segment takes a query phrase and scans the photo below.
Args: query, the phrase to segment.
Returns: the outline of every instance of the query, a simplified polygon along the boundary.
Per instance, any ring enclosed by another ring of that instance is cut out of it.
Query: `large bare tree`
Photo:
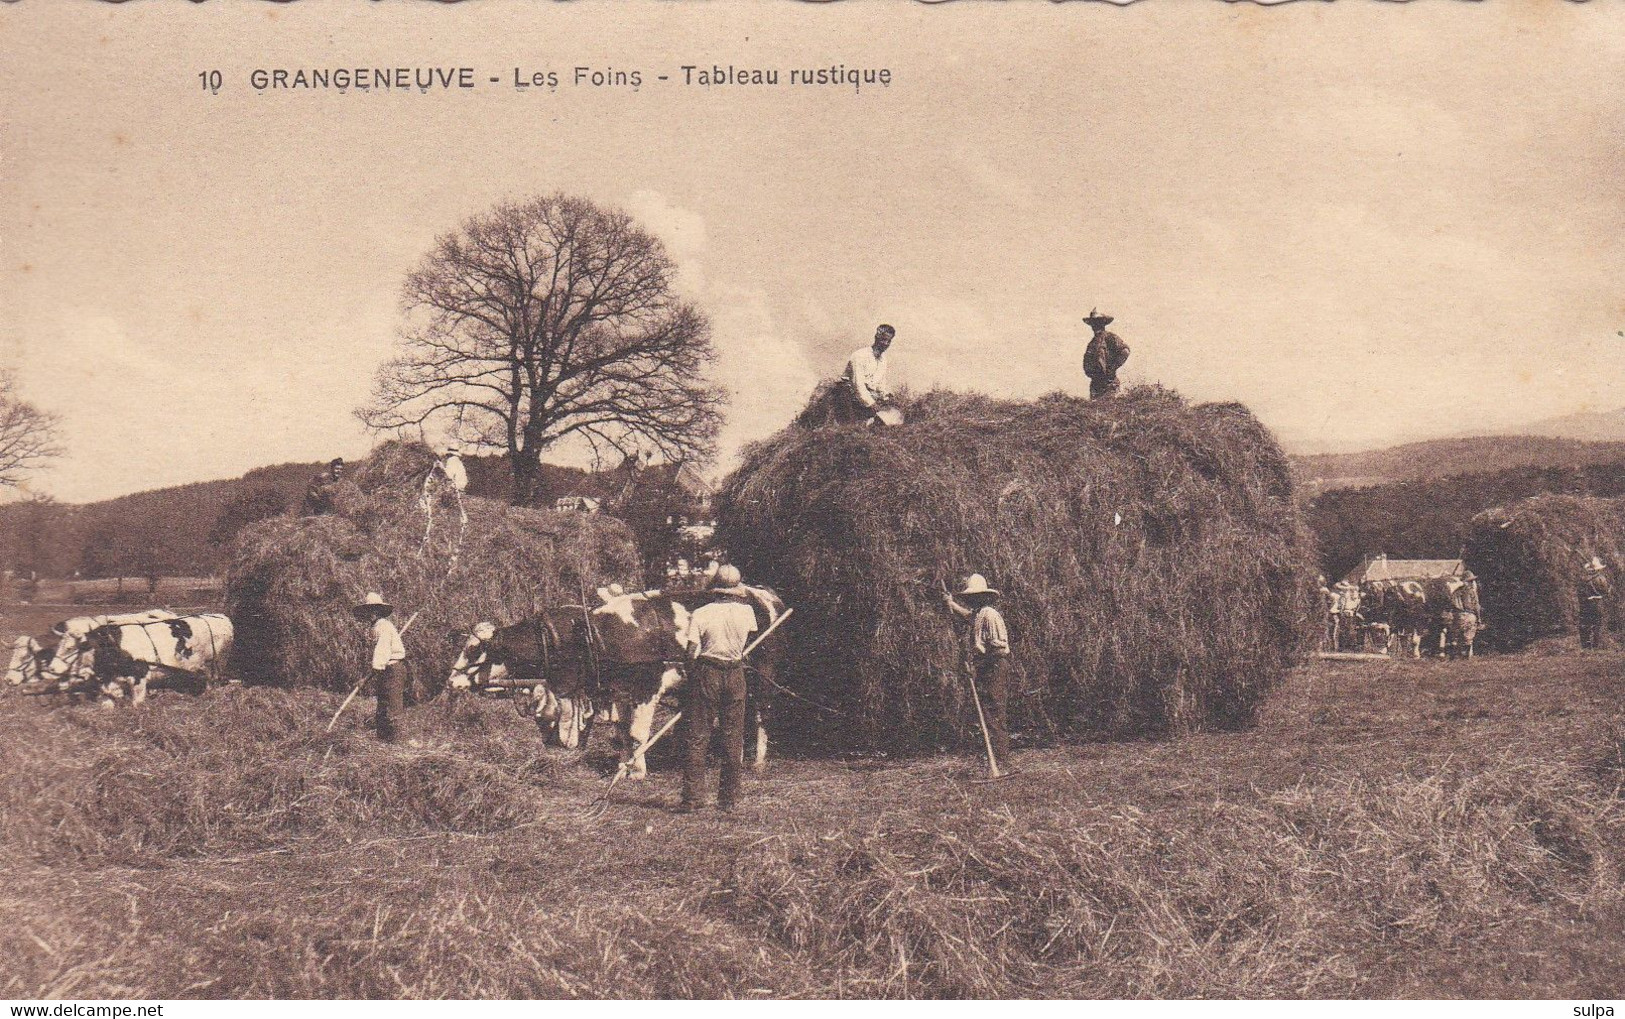
[[[561,440],[578,437],[598,459],[611,452],[655,451],[668,461],[708,459],[713,452],[725,393],[705,378],[714,354],[707,317],[672,291],[675,267],[660,241],[639,227],[625,213],[573,197],[557,194],[498,206],[441,237],[404,284],[401,351],[379,370],[371,403],[357,413],[373,429],[401,432],[437,425],[467,441],[508,451],[514,478],[514,502],[527,503],[535,496],[541,455]]]
[[[0,487],[18,488],[28,473],[43,466],[49,461],[61,455],[58,418],[54,414],[41,410],[18,396],[14,375],[0,370]]]

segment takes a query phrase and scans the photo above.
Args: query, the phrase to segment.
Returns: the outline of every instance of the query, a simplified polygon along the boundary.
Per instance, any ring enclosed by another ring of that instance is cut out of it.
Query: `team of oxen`
[[[12,685],[33,685],[42,692],[60,692],[94,696],[110,707],[120,699],[138,705],[146,699],[149,679],[184,680],[205,684],[218,677],[235,635],[230,618],[218,613],[178,614],[169,610],[157,609],[137,613],[78,616],[59,622],[46,635],[16,637],[5,680]]]
[[[1359,651],[1391,654],[1395,650],[1416,658],[1426,653],[1472,658],[1475,639],[1482,625],[1476,580],[1469,575],[1465,577],[1437,577],[1424,580],[1373,579],[1356,585],[1345,581],[1326,592],[1326,622],[1325,649],[1332,651]]]
[[[451,636],[462,647],[445,685],[449,696],[478,692],[511,691],[528,700],[521,701],[554,742],[571,749],[584,747],[594,726],[608,723],[618,740],[629,778],[646,775],[645,753],[661,698],[682,683],[691,611],[716,597],[706,591],[673,593],[649,592],[624,593],[616,586],[598,590],[598,605],[569,605],[546,610],[513,625],[498,627],[487,621]],[[747,661],[747,755],[758,768],[765,760],[781,643],[763,641]],[[770,588],[747,586],[759,634],[765,634],[789,613],[784,601]]]
[[[624,593],[614,585],[600,590],[597,604],[558,606],[506,627],[487,621],[450,635],[460,649],[445,686],[447,696],[509,693],[555,742],[571,749],[583,746],[594,726],[608,724],[619,744],[630,778],[646,775],[644,751],[661,698],[682,683],[691,611],[715,597],[707,591]],[[62,621],[41,637],[17,637],[6,677],[9,684],[95,697],[106,705],[143,703],[150,678],[217,680],[234,636],[230,619],[218,612],[184,615],[157,609],[131,614],[77,617]],[[765,759],[780,643],[765,640],[747,663],[750,681],[747,728],[750,757],[758,767]],[[770,588],[749,586],[750,602],[757,618],[757,634],[765,633],[787,614],[786,604]]]

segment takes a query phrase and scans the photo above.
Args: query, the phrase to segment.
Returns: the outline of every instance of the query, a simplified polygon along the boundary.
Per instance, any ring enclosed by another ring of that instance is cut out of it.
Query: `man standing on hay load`
[[[1114,397],[1121,389],[1116,373],[1126,362],[1130,353],[1130,347],[1114,333],[1106,331],[1106,326],[1115,320],[1113,316],[1101,314],[1095,309],[1082,320],[1092,327],[1094,335],[1087,345],[1083,361],[1083,370],[1090,380],[1090,399],[1102,399]]]
[[[1607,602],[1612,593],[1612,586],[1607,576],[1606,567],[1598,557],[1592,556],[1583,569],[1581,579],[1577,586],[1579,613],[1579,636],[1581,649],[1600,649],[1604,646]]]
[[[387,743],[399,739],[404,708],[404,663],[406,654],[400,633],[388,617],[393,613],[393,606],[385,601],[378,592],[369,592],[364,601],[353,608],[354,615],[369,624],[373,640],[371,667],[376,701],[375,724],[378,737]]]
[[[742,585],[738,567],[725,565],[718,569],[712,584],[718,600],[697,609],[691,615],[689,633],[691,663],[684,700],[684,716],[686,752],[680,812],[693,812],[703,807],[709,754],[715,729],[719,728],[722,747],[717,809],[731,812],[737,803],[741,784],[747,692],[744,658],[750,635],[757,628],[755,612],[749,605],[750,591]]]
[[[837,420],[841,423],[858,423],[888,425],[898,423],[894,418],[897,409],[886,406],[892,395],[887,385],[885,354],[895,336],[895,328],[882,323],[877,329],[871,346],[854,351],[849,359],[839,389],[840,395],[836,402]]]
[[[970,620],[975,684],[980,693],[983,721],[993,758],[1000,768],[1007,768],[1011,751],[1006,719],[1008,695],[1010,647],[1005,620],[995,604],[1001,592],[990,587],[981,573],[973,573],[967,579],[957,598],[949,592],[944,592],[945,603],[957,616]]]

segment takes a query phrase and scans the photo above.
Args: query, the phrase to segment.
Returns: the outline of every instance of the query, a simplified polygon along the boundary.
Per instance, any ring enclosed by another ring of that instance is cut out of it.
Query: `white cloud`
[[[755,287],[712,283],[705,266],[707,231],[703,215],[675,204],[658,192],[644,190],[634,193],[626,205],[640,224],[662,240],[679,268],[678,288],[710,315],[718,357],[714,378],[728,389],[731,397],[721,438],[718,469],[730,470],[736,453],[745,443],[766,437],[789,422],[819,379],[805,345],[785,331],[765,290]],[[809,314],[820,313],[811,303],[803,310]]]

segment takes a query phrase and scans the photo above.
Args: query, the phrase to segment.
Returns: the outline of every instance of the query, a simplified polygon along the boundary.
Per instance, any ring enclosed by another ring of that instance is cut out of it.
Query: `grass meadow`
[[[609,757],[544,748],[533,726],[500,701],[412,709],[419,746],[380,746],[368,734],[369,702],[326,733],[337,695],[230,686],[199,697],[160,692],[142,709],[104,710],[4,692],[0,705],[0,998],[366,997],[1621,997],[1625,960],[1625,812],[1625,656],[1554,647],[1471,662],[1335,663],[1295,672],[1248,732],[1019,750],[1017,779],[980,785],[974,756],[777,760],[748,786],[738,814],[675,815],[679,775],[667,756],[644,784],[623,783],[601,820],[579,815],[604,784]]]

